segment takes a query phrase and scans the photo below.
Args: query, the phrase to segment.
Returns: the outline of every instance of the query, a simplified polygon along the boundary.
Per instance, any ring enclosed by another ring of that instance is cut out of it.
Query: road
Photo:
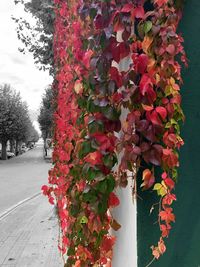
[[[6,161],[0,161],[0,187],[1,191],[0,198],[0,267],[62,267],[63,265],[61,258],[59,255],[57,246],[58,242],[58,224],[53,207],[48,202],[47,198],[40,194],[40,189],[42,185],[47,183],[48,171],[52,165],[43,159],[43,143],[38,143],[36,148],[27,152],[20,156]]]
[[[41,141],[35,148],[15,158],[10,159],[6,161],[0,161],[0,187],[1,191],[0,198],[0,214],[4,213],[3,212],[19,202],[36,194],[41,191],[41,186],[47,183],[48,171],[51,167],[50,163],[43,160],[43,145]]]

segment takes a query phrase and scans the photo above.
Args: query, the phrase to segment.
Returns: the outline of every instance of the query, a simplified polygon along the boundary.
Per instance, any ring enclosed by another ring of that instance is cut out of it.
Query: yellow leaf
[[[163,180],[161,183],[164,188],[167,189],[168,188]]]
[[[77,94],[81,94],[83,91],[83,87],[82,83],[78,80],[78,82],[77,80],[74,86],[74,89]]]
[[[162,197],[166,195],[167,193],[167,189],[163,187],[158,191],[158,195],[161,195]]]
[[[160,81],[160,75],[158,74],[156,74],[156,82],[159,83]]]
[[[171,85],[173,86],[175,83],[175,81],[173,77],[171,77],[170,80]]]
[[[160,190],[162,187],[163,186],[159,183],[156,183],[154,186],[153,190]]]

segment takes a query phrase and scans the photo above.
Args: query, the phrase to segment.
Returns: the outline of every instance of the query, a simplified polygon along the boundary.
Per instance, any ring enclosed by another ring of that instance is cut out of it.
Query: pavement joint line
[[[0,215],[0,221],[2,220],[9,215],[19,207],[26,203],[27,202],[39,196],[40,194],[41,196],[41,192],[40,192],[38,193],[37,193],[33,195],[32,196],[25,199],[21,201],[20,201],[16,204],[11,207],[2,213]]]

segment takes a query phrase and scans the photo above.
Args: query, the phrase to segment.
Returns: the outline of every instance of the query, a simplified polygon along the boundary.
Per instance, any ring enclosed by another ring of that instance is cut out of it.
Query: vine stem
[[[155,260],[155,256],[154,258],[144,267],[149,267]]]

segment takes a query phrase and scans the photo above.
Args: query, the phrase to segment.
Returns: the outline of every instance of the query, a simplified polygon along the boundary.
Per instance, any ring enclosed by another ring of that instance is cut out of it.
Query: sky
[[[41,101],[41,97],[44,92],[45,87],[52,82],[52,78],[49,76],[48,71],[39,71],[35,65],[31,54],[24,55],[18,51],[18,47],[23,47],[22,43],[18,40],[16,31],[16,27],[15,23],[11,18],[12,14],[15,17],[26,17],[31,23],[35,23],[33,19],[30,15],[25,14],[21,5],[15,5],[13,0],[0,0],[0,34],[1,38],[0,45],[0,84],[5,83],[9,83],[15,89],[20,92],[22,99],[27,102],[28,106],[32,113],[36,112],[40,105]]]

